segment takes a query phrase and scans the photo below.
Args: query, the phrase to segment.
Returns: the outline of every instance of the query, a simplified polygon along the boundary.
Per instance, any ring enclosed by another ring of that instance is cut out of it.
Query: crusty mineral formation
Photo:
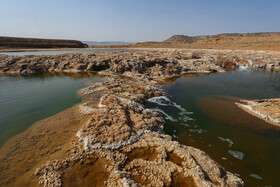
[[[278,98],[277,99],[273,99],[253,100],[241,100],[242,103],[236,103],[237,105],[245,111],[255,116],[268,122],[269,123],[277,126],[280,127],[280,99]]]
[[[224,72],[223,68],[237,67],[242,63],[252,62],[245,59],[236,60],[234,52],[230,51],[224,53],[220,51],[186,50],[150,50],[148,51],[120,52],[106,53],[74,54],[31,56],[10,56],[0,55],[0,73],[17,73],[85,71],[97,71],[103,75],[108,75],[107,80],[101,83],[97,83],[84,89],[80,93],[86,98],[79,108],[81,113],[89,114],[92,116],[77,133],[77,138],[73,139],[72,145],[64,159],[49,161],[40,168],[36,170],[35,174],[41,186],[243,186],[243,181],[239,178],[226,170],[214,161],[202,151],[194,148],[182,145],[175,141],[169,136],[164,134],[163,129],[164,121],[158,113],[145,107],[145,102],[154,97],[158,98],[164,95],[163,91],[154,80],[159,81],[163,78],[181,75],[187,73],[197,73]],[[97,107],[92,101],[100,101]]]
[[[170,136],[154,132],[143,135],[136,143],[125,146],[118,150],[106,149],[92,149],[87,152],[81,149],[74,148],[73,154],[65,160],[61,161],[56,160],[48,162],[34,173],[40,178],[40,184],[47,186],[60,186],[66,183],[62,180],[70,177],[71,169],[76,169],[76,172],[83,172],[83,168],[90,168],[98,175],[105,173],[108,175],[103,174],[103,178],[99,178],[104,185],[111,186],[243,186],[242,180],[226,170],[214,161],[202,151],[188,146],[184,146],[175,141],[172,141]],[[105,166],[98,168],[98,162],[102,161]],[[91,183],[96,185],[96,181]]]
[[[35,174],[43,186],[67,186],[70,180],[76,177],[75,181],[71,181],[71,185],[103,186],[242,186],[243,182],[240,178],[227,171],[208,156],[204,152],[194,148],[182,145],[177,142],[172,140],[171,136],[164,134],[163,129],[164,122],[157,112],[145,108],[145,101],[150,98],[160,96],[164,94],[156,83],[144,77],[136,78],[123,78],[116,76],[111,76],[108,80],[102,83],[96,83],[92,86],[85,88],[80,92],[87,97],[96,96],[97,92],[101,93],[100,101],[98,107],[93,109],[89,104],[81,104],[81,112],[86,111],[92,111],[92,116],[77,134],[79,141],[74,142],[69,157],[61,161],[56,160],[50,161],[36,170]]]
[[[93,112],[92,117],[78,133],[77,135],[84,143],[85,149],[89,151],[89,148],[99,148],[116,149],[124,145],[130,144],[138,140],[142,134],[154,131],[162,132],[164,122],[158,114],[152,110],[146,109],[143,105],[146,99],[150,97],[157,96],[161,93],[161,89],[156,87],[147,81],[133,80],[122,80],[117,77],[103,83],[98,83],[90,87],[83,90],[84,94],[88,94],[103,90],[104,94],[100,100],[99,107],[100,109]]]
[[[151,77],[177,75],[194,72],[196,73],[203,72],[219,72],[223,71],[222,68],[230,68],[247,67],[260,68],[272,70],[280,70],[280,52],[258,51],[218,50],[180,49],[162,49],[160,50],[113,52],[99,52],[87,54],[78,54],[44,55],[14,56],[0,55],[0,73],[24,73],[47,72],[72,72],[83,71],[87,72],[92,71],[100,71],[105,70],[119,74],[123,74],[128,76],[143,75],[147,75]]]

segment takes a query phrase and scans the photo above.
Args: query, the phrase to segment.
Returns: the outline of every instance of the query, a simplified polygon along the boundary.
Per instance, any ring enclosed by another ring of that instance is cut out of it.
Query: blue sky
[[[72,39],[98,41],[128,41],[132,42],[143,41],[161,41],[175,34],[191,35],[201,35],[239,32],[243,33],[252,32],[276,32],[280,31],[280,0],[78,0],[0,0],[0,35],[5,36],[34,37],[51,38]]]

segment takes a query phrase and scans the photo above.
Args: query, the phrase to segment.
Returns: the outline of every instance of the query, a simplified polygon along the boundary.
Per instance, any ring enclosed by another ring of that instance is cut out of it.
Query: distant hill
[[[181,44],[190,43],[194,43],[196,41],[195,37],[191,37],[182,35],[174,35],[168,39],[162,42],[177,43]]]
[[[48,39],[30,38],[10,37],[0,36],[0,48],[83,48],[88,47],[88,46],[80,41],[76,40],[70,40],[52,39]]]
[[[90,46],[108,46],[123,45],[129,45],[133,44],[133,43],[118,41],[105,41],[101,42],[91,41],[84,41],[82,42]]]
[[[204,41],[211,39],[226,39],[227,41],[230,37],[232,40],[236,39],[253,38],[272,37],[276,36],[280,36],[280,32],[262,32],[260,33],[226,33],[214,35],[193,36],[179,35],[174,35],[166,40],[162,41],[164,42],[182,44],[190,44],[199,41],[203,40]],[[217,41],[219,40],[215,40]]]
[[[276,51],[280,51],[280,32],[261,32],[259,33],[226,33],[214,35],[194,36],[175,35],[166,40],[162,42],[145,42],[137,43],[131,46],[131,48],[179,48],[202,49],[222,49],[245,50],[257,50]]]

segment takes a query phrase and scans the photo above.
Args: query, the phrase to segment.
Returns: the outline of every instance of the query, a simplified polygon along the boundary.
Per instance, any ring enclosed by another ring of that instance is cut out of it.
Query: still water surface
[[[77,91],[82,88],[86,87],[86,83],[102,81],[100,80],[102,79],[94,74],[84,73],[69,74],[61,73],[56,74],[34,74],[22,76],[0,76],[0,148],[7,139],[23,131],[37,121],[53,115],[72,106],[80,101],[82,99],[77,95]]]
[[[245,182],[247,186],[279,186],[280,182],[279,167],[280,169],[280,128],[271,125],[259,119],[248,114],[236,106],[234,102],[239,101],[240,98],[249,99],[276,98],[280,97],[280,72],[256,71],[238,71],[219,74],[214,74],[196,77],[182,77],[171,83],[164,84],[163,86],[166,90],[169,98],[172,102],[161,99],[154,103],[149,103],[148,106],[161,112],[166,119],[165,132],[171,135],[182,144],[193,146],[204,151],[229,171],[241,177]]]
[[[69,53],[85,53],[102,52],[110,52],[127,51],[137,51],[137,49],[133,49],[119,48],[105,48],[101,49],[89,48],[85,48],[81,49],[77,49],[61,50],[51,50],[31,51],[13,52],[0,52],[0,56],[1,54],[8,55],[17,55],[21,56],[28,55],[53,55]]]
[[[219,74],[215,74],[193,77],[182,77],[171,83],[164,84],[163,86],[168,93],[167,98],[161,98],[161,100],[148,103],[148,107],[156,110],[163,114],[166,119],[165,132],[171,135],[177,140],[183,144],[192,146],[201,149],[222,165],[229,171],[238,175],[244,180],[247,186],[278,186],[280,182],[279,172],[280,164],[279,160],[280,156],[280,129],[252,116],[235,106],[234,102],[238,101],[241,98],[249,99],[280,98],[280,72],[256,71],[246,71],[238,72],[236,71]],[[55,114],[81,101],[76,92],[81,88],[85,87],[88,81],[94,82],[101,81],[101,77],[86,73],[78,74],[37,74],[22,76],[0,76],[0,147],[10,137],[23,131],[30,125],[39,120]],[[168,101],[169,98],[172,102]]]

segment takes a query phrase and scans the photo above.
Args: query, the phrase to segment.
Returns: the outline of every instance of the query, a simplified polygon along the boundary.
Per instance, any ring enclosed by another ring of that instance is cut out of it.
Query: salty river
[[[280,150],[280,129],[268,124],[261,120],[248,114],[233,104],[241,98],[247,99],[280,98],[280,73],[265,71],[233,71],[220,74],[212,74],[193,77],[183,76],[172,82],[162,85],[168,96],[151,100],[147,103],[148,107],[160,112],[166,120],[165,131],[181,143],[195,147],[203,150],[229,171],[241,177],[245,182],[247,186],[279,186]],[[93,82],[102,81],[101,77],[88,73],[63,74],[36,74],[21,76],[0,76],[0,147],[9,138],[23,131],[35,122],[42,119],[55,114],[72,106],[80,101],[76,91]]]
[[[189,145],[200,149],[204,151],[229,171],[241,177],[247,186],[279,186],[280,182],[279,172],[280,164],[280,128],[276,127],[248,114],[233,104],[241,98],[248,99],[280,98],[280,72],[256,71],[251,71],[237,71],[193,77],[182,77],[171,83],[164,84],[163,87],[167,90],[169,100],[164,97],[153,100],[148,106],[160,112],[166,118],[165,132],[171,135],[182,144]]]

